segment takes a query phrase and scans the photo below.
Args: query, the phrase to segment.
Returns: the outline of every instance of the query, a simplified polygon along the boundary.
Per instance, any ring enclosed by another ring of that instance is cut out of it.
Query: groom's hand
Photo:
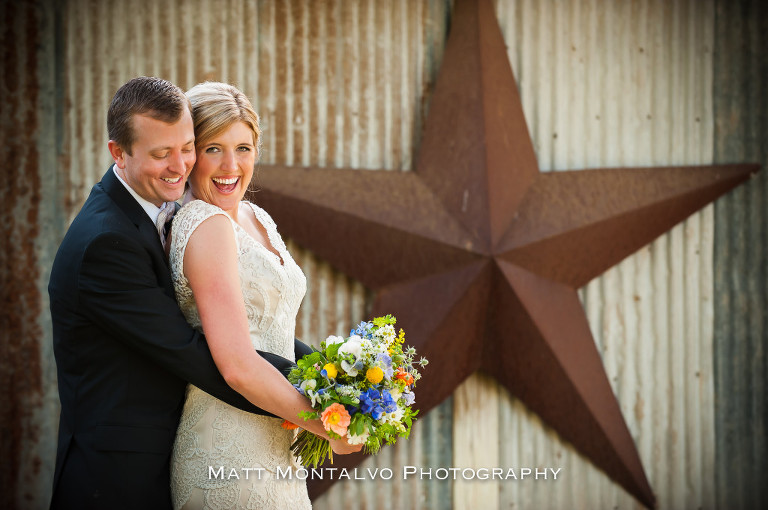
[[[278,355],[273,353],[257,350],[256,352],[268,362],[272,365],[278,370],[286,377],[287,377],[291,370],[297,366],[297,365],[289,360]]]
[[[257,353],[281,372],[286,378],[291,370],[297,366],[294,362],[273,353],[257,350]],[[308,354],[311,354],[315,350],[310,346],[296,339],[294,341],[294,349],[295,359],[297,360]]]

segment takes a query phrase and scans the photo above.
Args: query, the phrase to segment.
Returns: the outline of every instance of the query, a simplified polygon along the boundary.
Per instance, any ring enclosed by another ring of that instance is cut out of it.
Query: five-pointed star
[[[540,174],[504,42],[489,1],[456,0],[451,29],[414,173],[261,166],[257,201],[273,216],[281,232],[376,292],[373,315],[392,313],[407,333],[408,342],[431,361],[416,389],[422,415],[448,397],[462,381],[479,369],[489,373],[561,435],[645,505],[653,507],[655,499],[604,369],[576,290],[758,170],[755,165],[591,170]],[[335,457],[335,468],[358,464],[362,455]],[[312,484],[313,496],[322,492],[333,481],[325,480]]]

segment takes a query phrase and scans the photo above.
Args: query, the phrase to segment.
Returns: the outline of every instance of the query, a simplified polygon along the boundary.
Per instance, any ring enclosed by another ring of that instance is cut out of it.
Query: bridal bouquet
[[[363,444],[365,453],[377,453],[384,442],[392,445],[398,437],[409,437],[412,422],[418,411],[411,408],[415,401],[414,384],[421,377],[414,365],[424,366],[428,363],[424,357],[414,363],[415,348],[403,348],[404,334],[402,328],[397,335],[394,326],[397,319],[389,315],[362,323],[350,332],[350,337],[330,336],[321,343],[321,349],[301,358],[287,378],[297,390],[310,399],[313,411],[299,413],[303,419],[320,419],[331,438],[346,438],[350,444]],[[327,458],[333,459],[330,442],[302,429],[292,447],[293,452],[301,457],[303,464],[316,467]],[[282,425],[288,429],[297,427],[286,420]]]

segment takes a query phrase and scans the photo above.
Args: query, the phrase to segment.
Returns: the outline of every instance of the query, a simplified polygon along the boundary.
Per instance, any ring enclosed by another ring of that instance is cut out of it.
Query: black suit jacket
[[[167,509],[171,507],[169,464],[171,449],[182,409],[187,381],[239,409],[267,415],[229,387],[217,370],[203,336],[190,327],[176,304],[169,268],[154,224],[110,169],[90,194],[65,236],[54,261],[49,284],[54,344],[61,408],[52,508]],[[293,366],[290,361],[276,355],[260,353],[285,374]],[[311,349],[296,341],[297,358]]]

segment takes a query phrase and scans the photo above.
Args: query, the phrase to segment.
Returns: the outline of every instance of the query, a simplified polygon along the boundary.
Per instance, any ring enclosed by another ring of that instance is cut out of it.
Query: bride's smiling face
[[[236,216],[239,203],[242,199],[251,181],[257,156],[253,133],[245,123],[239,121],[232,124],[221,133],[204,143],[196,146],[197,160],[188,180],[193,196],[215,205]]]

